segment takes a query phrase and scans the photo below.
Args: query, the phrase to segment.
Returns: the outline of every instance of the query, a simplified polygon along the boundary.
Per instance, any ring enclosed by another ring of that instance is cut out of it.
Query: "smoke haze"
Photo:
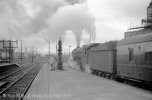
[[[39,35],[40,37],[49,39],[52,42],[56,42],[56,40],[60,37],[64,37],[66,33],[66,31],[72,31],[72,32],[75,36],[76,37],[77,45],[80,45],[81,38],[84,30],[87,34],[91,35],[93,40],[95,39],[95,28],[94,24],[95,20],[93,16],[90,13],[87,5],[86,0],[1,0],[0,3],[0,36],[2,37],[6,37],[19,38],[20,36],[25,37],[33,36],[35,34]]]

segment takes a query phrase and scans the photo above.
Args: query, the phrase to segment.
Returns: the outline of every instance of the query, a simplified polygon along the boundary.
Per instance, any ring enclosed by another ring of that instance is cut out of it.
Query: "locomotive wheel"
[[[109,79],[109,75],[107,73],[106,75],[106,79]]]
[[[96,70],[95,69],[94,72],[96,76],[97,74]]]
[[[91,69],[91,74],[95,75],[94,74],[94,70]]]
[[[100,72],[100,77],[102,77],[102,72]]]
[[[113,73],[112,75],[111,73],[110,78],[111,80],[115,80]]]
[[[108,79],[111,79],[111,74],[109,74],[108,77]]]
[[[106,78],[106,74],[104,73],[103,72],[103,77]]]

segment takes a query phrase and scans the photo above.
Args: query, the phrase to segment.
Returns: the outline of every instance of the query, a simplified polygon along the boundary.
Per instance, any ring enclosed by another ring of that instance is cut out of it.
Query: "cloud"
[[[85,0],[66,0],[68,4],[75,5],[73,4],[79,3],[83,3],[87,1]]]
[[[141,25],[141,19],[146,19],[146,13],[147,7],[149,4],[151,0],[130,0],[93,0],[89,0],[87,1],[89,8],[90,12],[95,16],[96,20],[95,23],[96,23],[95,27],[96,25],[96,42],[103,42],[117,39],[118,40],[124,38],[124,32],[126,32],[129,27],[132,26],[136,27]]]
[[[88,34],[92,34],[93,40],[95,37],[95,29],[94,22],[95,20],[91,14],[89,13],[87,5],[85,0],[3,0],[1,1],[0,2],[1,6],[0,15],[0,31],[1,29],[0,34],[4,35],[5,32],[5,37],[7,37],[11,34],[13,38],[18,38],[19,36],[17,35],[22,34],[22,37],[28,37],[34,34],[45,34],[47,36],[41,35],[44,38],[48,37],[47,38],[51,40],[53,42],[61,36],[62,37],[64,36],[66,31],[70,30],[75,34],[77,42],[79,45],[81,38],[83,29],[84,30],[88,32]]]
[[[48,20],[50,28],[49,29],[46,33],[51,33],[49,34],[48,34],[52,40],[57,38],[62,37],[65,35],[66,31],[70,30],[75,34],[77,43],[78,43],[79,46],[81,38],[81,37],[83,33],[83,29],[84,30],[93,37],[94,40],[95,38],[95,28],[94,24],[95,20],[93,16],[89,13],[86,3],[82,3],[84,4],[67,5],[59,8],[56,13],[52,16],[52,18]]]
[[[43,41],[42,43],[36,44],[39,47],[44,47],[41,45],[47,45],[44,40],[46,38],[51,40],[53,45],[59,37],[62,37],[65,42],[67,38],[66,35],[69,30],[70,32],[71,36],[75,35],[78,46],[81,40],[82,43],[87,43],[91,34],[93,41],[97,36],[96,41],[98,42],[102,42],[115,39],[119,39],[123,38],[123,34],[127,29],[130,23],[134,25],[140,25],[140,21],[142,18],[146,18],[146,8],[151,0],[146,1],[142,0],[113,0],[0,0],[0,37],[8,39],[11,37],[14,39],[21,39],[19,38],[27,39],[26,42],[27,44],[32,43],[34,44],[34,40],[33,42],[32,39],[37,38],[35,41],[39,42]],[[70,39],[67,41],[71,41],[75,42],[74,38],[67,37]]]

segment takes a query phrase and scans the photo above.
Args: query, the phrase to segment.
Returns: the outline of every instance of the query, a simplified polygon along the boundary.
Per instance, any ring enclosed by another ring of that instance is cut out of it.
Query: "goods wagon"
[[[82,49],[83,48],[81,59],[81,66],[79,67],[81,67],[83,71],[85,71],[89,68],[86,67],[89,67],[89,51],[90,49],[99,45],[99,43],[94,43],[87,45],[83,45]]]
[[[150,81],[152,84],[152,33],[148,33],[146,34],[140,35],[124,39],[118,42],[117,51],[117,76],[128,79],[138,81],[149,83]]]
[[[90,64],[88,63],[89,59],[89,51],[90,49],[99,45],[99,43],[91,43],[93,44],[85,45],[81,48],[83,48],[81,60],[82,65]]]
[[[116,48],[115,50],[117,42],[115,41],[110,41],[112,42],[103,43],[105,44],[100,44],[99,46],[91,48],[89,51],[89,63],[91,67],[91,70],[93,74],[97,74],[103,76],[103,77],[112,78],[115,76],[116,72]]]

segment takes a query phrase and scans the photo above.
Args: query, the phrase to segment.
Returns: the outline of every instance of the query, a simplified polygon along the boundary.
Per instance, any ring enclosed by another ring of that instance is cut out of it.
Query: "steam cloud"
[[[22,36],[27,36],[34,35],[36,34],[44,37],[49,39],[53,42],[55,42],[59,37],[63,37],[66,33],[66,31],[72,31],[72,32],[75,36],[76,37],[77,45],[80,45],[81,38],[84,31],[90,35],[91,35],[93,41],[95,38],[95,20],[93,16],[91,15],[87,6],[86,0],[0,0],[0,36],[2,37],[6,37],[10,35],[12,35],[15,39],[20,34],[22,34]]]

